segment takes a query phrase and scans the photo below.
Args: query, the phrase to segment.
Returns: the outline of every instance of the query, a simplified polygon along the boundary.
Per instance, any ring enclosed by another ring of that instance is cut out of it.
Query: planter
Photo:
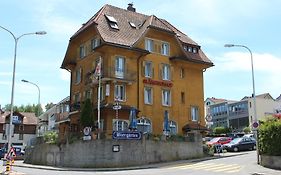
[[[275,156],[261,155],[261,164],[262,166],[274,169],[278,169],[281,170],[281,156]]]

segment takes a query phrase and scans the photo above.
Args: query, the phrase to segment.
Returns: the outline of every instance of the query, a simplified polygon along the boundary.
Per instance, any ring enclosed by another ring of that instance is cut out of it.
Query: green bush
[[[45,133],[43,137],[45,142],[48,143],[52,144],[56,144],[58,141],[58,133],[54,131],[50,131],[50,132]]]
[[[259,129],[259,149],[261,154],[263,154],[273,156],[281,156],[281,151],[280,147],[281,143],[281,120],[269,120],[262,123]]]
[[[244,134],[245,132],[246,134],[251,132],[251,131],[250,127],[245,127],[243,130]]]
[[[223,134],[230,133],[231,132],[230,128],[221,127],[217,127],[213,129],[213,133],[216,134]]]

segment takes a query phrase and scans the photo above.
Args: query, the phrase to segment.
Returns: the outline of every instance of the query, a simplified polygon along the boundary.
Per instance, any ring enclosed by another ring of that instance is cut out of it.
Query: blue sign
[[[113,131],[112,136],[113,139],[122,140],[140,140],[141,138],[141,132],[135,131]]]

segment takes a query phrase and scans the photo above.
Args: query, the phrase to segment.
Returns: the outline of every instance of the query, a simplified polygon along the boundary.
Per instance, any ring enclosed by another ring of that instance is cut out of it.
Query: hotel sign
[[[149,79],[145,79],[144,78],[143,83],[148,84],[162,86],[167,87],[171,87],[174,85],[170,82],[161,81]]]

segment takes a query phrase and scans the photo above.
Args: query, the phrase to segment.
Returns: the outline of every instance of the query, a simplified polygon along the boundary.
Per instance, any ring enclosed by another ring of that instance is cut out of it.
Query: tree
[[[213,129],[213,132],[216,134],[226,134],[230,132],[231,132],[230,128],[222,127],[217,127]]]
[[[94,123],[94,115],[90,99],[86,99],[82,107],[80,119],[81,119],[81,123],[83,127],[92,126]]]
[[[51,102],[49,104],[48,102],[45,106],[46,111],[53,107],[54,106],[56,105]]]
[[[244,133],[250,133],[251,131],[250,127],[245,127],[243,130]]]

